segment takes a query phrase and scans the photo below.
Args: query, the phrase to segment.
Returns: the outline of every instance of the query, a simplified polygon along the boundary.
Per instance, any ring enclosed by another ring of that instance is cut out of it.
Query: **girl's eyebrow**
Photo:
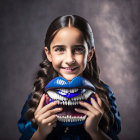
[[[84,45],[82,44],[77,44],[72,46],[76,47],[74,46],[79,47],[83,47],[84,49]]]
[[[83,44],[76,44],[72,45],[72,47],[81,47],[85,48]],[[65,47],[65,45],[54,45],[52,48],[54,49],[58,47]]]
[[[55,45],[51,48],[55,49],[53,48],[62,47],[66,47],[63,45]]]

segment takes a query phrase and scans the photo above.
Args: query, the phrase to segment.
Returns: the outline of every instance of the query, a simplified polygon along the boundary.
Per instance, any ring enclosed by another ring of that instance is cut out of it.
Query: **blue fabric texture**
[[[88,139],[89,140],[88,135],[84,129],[83,125],[79,125],[77,126],[73,126],[69,127],[69,129],[67,133],[65,133],[66,127],[67,126],[57,126],[47,138],[47,140],[55,140],[53,139],[62,140],[84,140]],[[115,120],[112,126],[111,125],[107,134],[113,139],[111,140],[118,140],[118,138],[117,136],[121,130],[121,121],[119,112],[117,108],[116,102],[116,98],[115,98],[114,94],[108,85],[104,84],[103,85],[108,91],[108,99],[111,106],[111,110],[114,115],[115,119]],[[20,140],[30,140],[30,139],[36,130],[32,125],[30,121],[26,120],[25,115],[26,112],[28,108],[28,102],[31,97],[31,94],[30,94],[23,107],[21,114],[21,116],[18,122],[18,128],[21,134]],[[110,113],[109,115],[112,121],[112,119]]]

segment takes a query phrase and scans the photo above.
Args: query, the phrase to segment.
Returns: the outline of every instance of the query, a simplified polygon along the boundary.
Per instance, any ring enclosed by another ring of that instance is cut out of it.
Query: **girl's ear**
[[[87,61],[89,62],[92,58],[95,51],[95,48],[91,48],[93,49],[89,50],[88,57]]]
[[[47,47],[44,47],[44,49],[46,56],[51,63],[52,61],[52,57],[50,52]]]

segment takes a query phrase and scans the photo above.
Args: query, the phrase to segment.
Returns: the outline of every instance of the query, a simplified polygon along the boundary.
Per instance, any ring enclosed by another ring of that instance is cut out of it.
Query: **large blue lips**
[[[47,90],[54,89],[59,89],[63,88],[66,89],[70,89],[79,88],[79,89],[77,92],[73,93],[69,93],[65,94],[64,92],[60,92],[60,90],[57,90],[57,92],[58,94],[67,98],[71,98],[79,95],[83,93],[82,92],[83,90],[79,90],[81,89],[90,89],[94,91],[94,93],[96,89],[95,88],[88,80],[82,77],[78,76],[74,78],[70,81],[72,82],[68,82],[65,78],[61,77],[57,77],[52,80],[47,84],[45,88],[45,92],[47,92]]]

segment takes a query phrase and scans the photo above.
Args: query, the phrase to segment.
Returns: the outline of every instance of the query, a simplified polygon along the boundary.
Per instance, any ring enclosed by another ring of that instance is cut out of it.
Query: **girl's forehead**
[[[85,41],[83,35],[83,33],[78,29],[74,27],[66,27],[61,29],[57,32],[57,33],[52,41],[51,45],[52,44],[60,44],[58,43],[62,44],[60,43],[67,44],[73,44],[77,43],[75,44],[80,44],[84,42]]]

